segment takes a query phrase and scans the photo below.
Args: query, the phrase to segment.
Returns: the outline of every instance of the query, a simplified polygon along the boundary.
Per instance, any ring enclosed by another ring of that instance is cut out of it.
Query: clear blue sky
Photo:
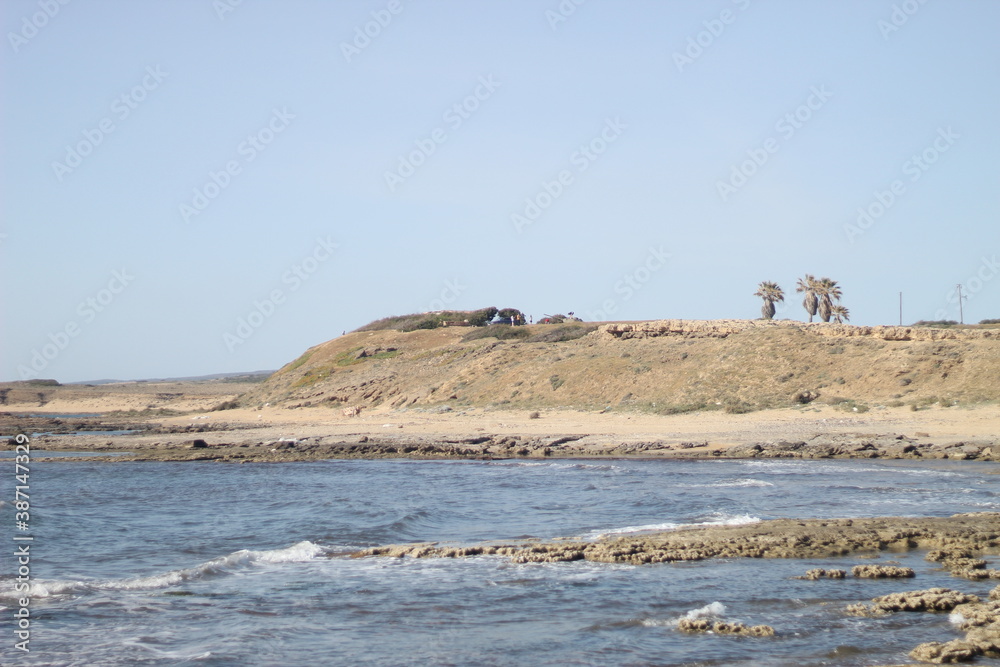
[[[965,321],[1000,317],[1000,39],[1000,3],[989,0],[808,2],[744,0],[646,2],[631,0],[356,1],[244,0],[107,1],[9,0],[2,4],[2,168],[0,380],[40,377],[69,381],[163,377],[276,368],[310,347],[382,316],[441,308],[516,307],[533,316],[572,310],[585,319],[757,318],[756,283],[776,280],[789,297],[776,317],[806,318],[793,288],[805,272],[836,279],[855,324],[896,323],[899,291],[904,291],[904,321],[959,317],[955,285],[966,286]]]

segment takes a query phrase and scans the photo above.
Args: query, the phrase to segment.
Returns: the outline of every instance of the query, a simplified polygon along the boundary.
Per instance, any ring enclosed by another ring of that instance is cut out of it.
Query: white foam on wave
[[[27,595],[38,598],[70,593],[97,590],[142,590],[166,588],[184,582],[200,579],[206,576],[226,574],[232,571],[258,565],[308,561],[326,553],[326,549],[309,541],[304,541],[282,549],[268,550],[242,550],[210,560],[190,568],[184,568],[150,576],[113,580],[75,581],[32,581],[27,592],[15,590],[13,582],[5,582],[0,591],[0,599],[9,599]]]
[[[629,526],[601,531],[593,531],[581,537],[587,540],[593,540],[608,536],[649,532],[657,532],[707,526],[730,526],[751,524],[760,522],[761,518],[745,514],[741,515],[726,515],[717,513],[718,518],[700,522],[686,523],[667,522],[663,523]]]
[[[705,618],[720,618],[724,616],[727,609],[725,605],[720,602],[716,601],[702,607],[695,609],[689,611],[679,618],[666,620],[660,619],[644,619],[641,624],[648,627],[661,626],[676,627],[681,619],[694,620]]]
[[[689,620],[696,620],[701,618],[716,617],[722,617],[726,612],[726,606],[720,602],[716,601],[699,608],[688,611],[682,618]]]

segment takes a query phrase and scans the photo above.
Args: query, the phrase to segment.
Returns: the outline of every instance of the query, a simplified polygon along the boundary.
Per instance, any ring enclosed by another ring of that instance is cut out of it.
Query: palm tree
[[[776,311],[774,303],[784,301],[784,296],[783,291],[777,283],[768,281],[764,281],[759,284],[758,289],[755,295],[763,299],[764,302],[761,309],[763,319],[768,320],[772,319]]]
[[[821,319],[825,322],[829,322],[831,318],[834,301],[839,302],[842,295],[841,290],[836,281],[831,280],[830,278],[825,277],[816,282],[815,293],[818,298],[818,308]]]
[[[849,310],[844,306],[840,304],[832,305],[831,312],[834,320],[837,324],[841,324],[845,321],[849,321]]]
[[[815,277],[809,273],[803,278],[799,278],[796,292],[805,293],[803,301],[803,306],[809,315],[810,324],[817,312],[819,304],[815,289],[817,281]]]

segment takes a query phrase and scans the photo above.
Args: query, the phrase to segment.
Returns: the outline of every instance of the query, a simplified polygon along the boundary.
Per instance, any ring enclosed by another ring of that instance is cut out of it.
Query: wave
[[[968,477],[967,473],[927,467],[928,462],[901,462],[889,460],[879,463],[873,463],[856,459],[845,459],[834,462],[821,462],[815,459],[766,459],[764,460],[746,460],[740,461],[741,466],[772,475],[839,475],[861,473],[889,473],[895,475],[933,476],[936,479],[943,477]]]
[[[609,536],[637,533],[667,531],[706,526],[731,526],[752,524],[760,522],[761,518],[745,514],[741,515],[727,515],[716,513],[717,518],[699,522],[685,523],[668,522],[655,524],[638,525],[600,531],[593,531],[584,535],[581,539],[594,540]]]
[[[602,463],[598,464],[592,463],[545,461],[502,460],[500,461],[455,461],[450,463],[457,465],[467,465],[497,467],[526,468],[544,468],[570,470],[590,470],[632,472],[629,468],[618,465]]]
[[[772,487],[776,485],[772,482],[751,478],[738,478],[740,479],[726,480],[711,483],[695,484],[679,484],[676,486],[682,486],[686,488],[725,488],[748,487]]]
[[[3,581],[0,590],[0,600],[26,596],[38,598],[81,592],[107,590],[150,590],[166,588],[184,582],[197,580],[207,577],[227,574],[257,565],[309,561],[327,553],[326,549],[307,540],[282,549],[268,550],[242,550],[210,560],[190,568],[177,569],[151,576],[120,579],[85,581],[51,581],[37,580],[30,582],[28,592],[17,591],[12,580]]]
[[[724,616],[727,609],[725,605],[720,602],[716,601],[702,607],[688,611],[680,618],[664,620],[662,619],[644,619],[641,624],[648,627],[663,626],[676,627],[681,619],[694,620],[705,618],[720,618]]]

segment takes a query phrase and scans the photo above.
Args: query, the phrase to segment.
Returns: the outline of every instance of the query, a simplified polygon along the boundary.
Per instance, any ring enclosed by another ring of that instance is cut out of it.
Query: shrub
[[[839,399],[834,403],[838,408],[848,412],[866,413],[870,410],[869,406],[863,403],[858,402],[852,399]]]
[[[498,340],[522,340],[527,339],[531,334],[525,327],[501,326],[493,326],[491,327],[478,327],[471,330],[463,336],[462,341],[467,342],[492,337]]]
[[[942,327],[953,326],[960,324],[956,321],[952,320],[938,320],[930,321],[920,320],[910,326]]]
[[[597,329],[599,325],[595,324],[574,325],[570,324],[536,334],[528,338],[527,342],[532,343],[550,343],[574,340],[582,337]]]
[[[498,311],[494,306],[473,311],[444,311],[433,313],[422,313],[388,317],[377,320],[358,328],[354,332],[369,331],[392,330],[408,332],[420,329],[433,329],[439,327],[446,321],[468,321],[471,326],[483,326],[489,323]]]
[[[979,324],[983,325],[990,324],[1000,324],[1000,319],[984,319],[979,322]]]
[[[517,309],[507,307],[509,308],[504,308],[498,311],[497,316],[501,318],[508,319],[513,317],[516,324],[523,324],[526,322],[526,318],[523,313],[523,312]]]
[[[486,308],[474,311],[467,317],[471,326],[486,326],[497,314],[499,309],[493,307]]]

